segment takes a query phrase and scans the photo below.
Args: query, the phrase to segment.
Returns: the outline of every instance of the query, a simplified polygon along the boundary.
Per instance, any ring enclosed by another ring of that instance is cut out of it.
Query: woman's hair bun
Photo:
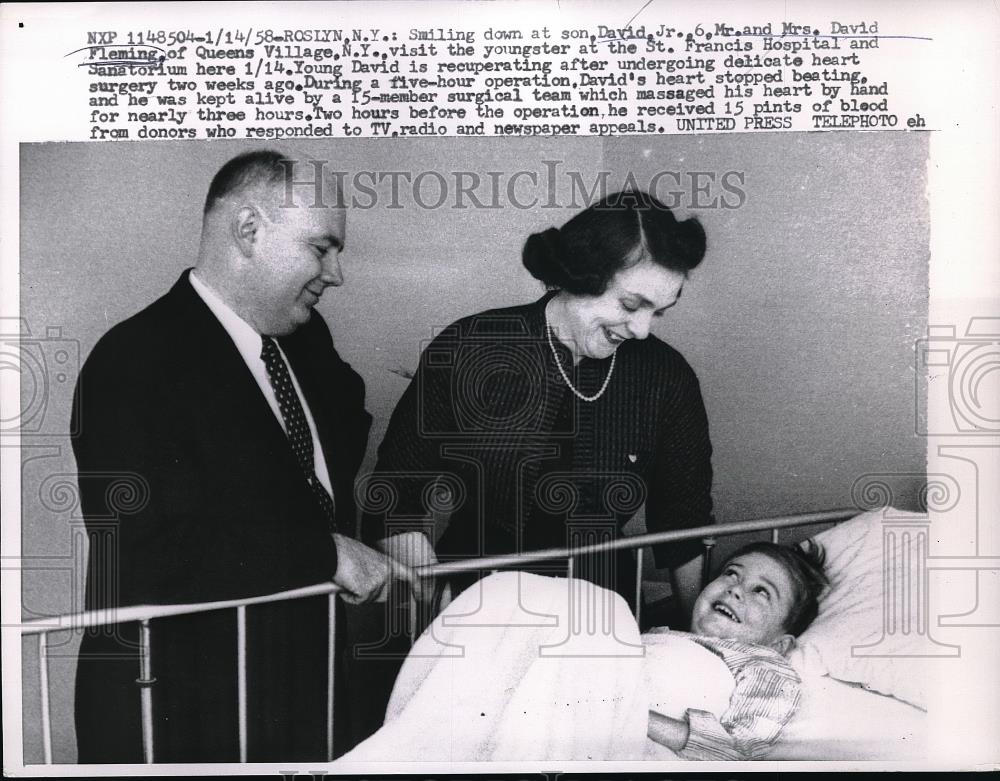
[[[529,273],[549,287],[561,288],[565,286],[567,274],[566,265],[566,246],[559,228],[551,227],[544,231],[530,235],[526,241],[522,253],[522,262]]]
[[[558,289],[574,295],[594,296],[603,294],[613,276],[629,264],[646,257],[664,268],[685,274],[700,264],[705,254],[706,244],[705,232],[696,217],[678,222],[669,207],[644,191],[628,190],[607,196],[576,215],[560,228],[552,228],[531,235],[525,243],[522,252],[522,262],[527,270],[550,289]]]
[[[681,221],[672,220],[671,230],[664,232],[665,244],[668,254],[673,264],[680,270],[688,271],[698,266],[704,257],[706,250],[706,236],[703,226],[697,218],[691,217]]]

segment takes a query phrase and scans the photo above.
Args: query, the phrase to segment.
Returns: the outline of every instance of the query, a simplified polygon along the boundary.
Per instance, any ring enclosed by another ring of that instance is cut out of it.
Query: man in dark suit
[[[364,381],[337,354],[324,319],[312,310],[326,288],[344,282],[338,256],[344,245],[346,216],[336,188],[317,161],[297,163],[272,152],[251,152],[231,160],[215,175],[206,200],[198,260],[164,297],[109,331],[92,350],[78,379],[73,443],[90,543],[86,603],[88,608],[215,601],[255,596],[333,580],[352,603],[381,598],[392,578],[409,576],[386,557],[355,540],[354,480],[365,452],[371,418],[364,408]],[[247,608],[247,739],[250,761],[312,761],[326,758],[328,605],[325,596]],[[238,758],[236,620],[233,609],[151,622],[155,762],[234,761]],[[137,625],[87,631],[81,645],[76,688],[76,725],[80,762],[142,762]],[[343,709],[338,707],[338,733],[343,734]]]

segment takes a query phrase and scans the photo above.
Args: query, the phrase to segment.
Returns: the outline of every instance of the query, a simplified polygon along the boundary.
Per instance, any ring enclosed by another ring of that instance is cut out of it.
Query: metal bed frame
[[[44,764],[52,764],[51,716],[48,671],[48,635],[53,632],[82,629],[138,621],[140,629],[140,671],[136,681],[141,703],[143,754],[146,763],[154,763],[152,700],[154,682],[150,636],[150,620],[234,608],[237,619],[237,681],[239,748],[240,762],[247,762],[246,661],[246,607],[253,605],[327,595],[329,613],[327,711],[327,759],[333,758],[335,632],[338,586],[329,581],[315,585],[258,597],[193,604],[124,607],[70,614],[24,622],[20,628],[22,636],[37,636]],[[574,557],[582,555],[622,549],[636,549],[637,559],[636,591],[636,620],[640,618],[644,546],[700,538],[704,547],[702,582],[707,582],[711,567],[711,553],[719,537],[771,530],[771,541],[778,542],[781,529],[843,521],[857,515],[858,509],[838,510],[783,516],[626,537],[608,542],[568,549],[550,549],[440,563],[415,569],[419,577],[433,577],[472,571],[491,571],[534,562],[567,559],[567,577],[572,577]],[[411,643],[415,638],[411,621]]]

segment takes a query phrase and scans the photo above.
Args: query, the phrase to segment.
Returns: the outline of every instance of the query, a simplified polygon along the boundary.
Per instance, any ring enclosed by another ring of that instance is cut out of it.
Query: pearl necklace
[[[573,384],[562,365],[559,356],[552,338],[552,329],[549,324],[546,311],[545,315],[546,335],[557,367],[562,378],[571,391],[581,400],[587,402],[593,402],[599,399],[607,389],[615,367],[616,351],[612,353],[611,363],[608,372],[600,389],[593,396],[588,396],[579,391]]]

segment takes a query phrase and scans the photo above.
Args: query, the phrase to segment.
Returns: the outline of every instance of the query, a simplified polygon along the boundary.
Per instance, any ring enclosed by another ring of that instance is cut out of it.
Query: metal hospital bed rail
[[[257,597],[207,603],[126,607],[69,614],[24,622],[20,628],[22,636],[37,635],[44,764],[52,764],[52,748],[47,639],[50,633],[138,621],[140,628],[140,671],[136,680],[141,704],[143,751],[146,764],[154,762],[152,699],[154,682],[150,636],[150,620],[234,608],[237,618],[237,641],[236,646],[239,746],[240,762],[247,760],[246,663],[246,607],[254,605],[327,595],[329,608],[327,712],[327,755],[333,759],[335,626],[338,587],[331,582]],[[471,571],[494,570],[533,562],[567,559],[567,576],[572,577],[574,557],[612,550],[633,549],[637,550],[636,619],[640,618],[644,547],[660,543],[701,538],[705,551],[702,580],[706,582],[711,566],[711,554],[718,537],[770,530],[772,541],[778,542],[780,529],[843,521],[857,514],[856,508],[776,517],[625,537],[608,542],[568,549],[550,549],[440,563],[419,568],[415,572],[423,578]]]

